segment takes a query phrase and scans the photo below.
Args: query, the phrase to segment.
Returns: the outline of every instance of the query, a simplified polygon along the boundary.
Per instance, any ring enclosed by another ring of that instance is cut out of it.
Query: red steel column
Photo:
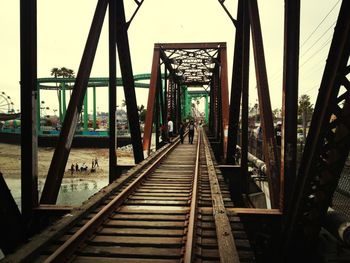
[[[228,81],[227,60],[227,55],[226,44],[221,44],[220,51],[220,56],[221,68],[220,72],[221,104],[222,126],[222,130],[223,152],[223,158],[226,162],[227,152],[227,143],[228,133],[229,113],[228,115],[229,108],[228,87]]]
[[[263,44],[257,0],[249,0],[250,21],[251,25],[255,65],[259,103],[263,137],[264,142],[263,143],[264,153],[267,169],[267,173],[271,204],[272,208],[279,208],[279,189],[280,191],[279,164],[277,155],[272,114],[266,68],[265,61]]]
[[[158,77],[159,72],[160,52],[159,47],[155,47],[154,49],[152,65],[149,91],[147,107],[147,111],[144,130],[143,143],[143,151],[146,158],[149,155],[151,143],[152,128],[153,124],[154,109],[156,96]]]

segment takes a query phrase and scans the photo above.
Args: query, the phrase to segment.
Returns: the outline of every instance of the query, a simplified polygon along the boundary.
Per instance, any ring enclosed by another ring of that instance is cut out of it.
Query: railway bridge
[[[297,163],[297,129],[300,11],[300,1],[285,0],[285,27],[283,67],[282,145],[276,143],[257,0],[239,0],[236,19],[228,10],[224,0],[218,0],[231,19],[236,33],[231,86],[228,82],[227,47],[225,42],[195,43],[158,43],[154,45],[146,118],[143,137],[141,135],[128,37],[128,28],[144,1],[135,0],[137,7],[129,22],[125,17],[124,1],[98,0],[94,16],[62,127],[40,199],[38,195],[37,176],[37,135],[35,125],[38,94],[37,85],[36,0],[22,0],[21,5],[21,169],[22,190],[21,211],[17,207],[4,180],[0,180],[1,206],[0,244],[4,257],[1,262],[231,262],[350,262],[349,175],[346,169],[350,147],[349,98],[350,4],[348,0],[342,0],[304,149]],[[93,196],[79,208],[63,207],[56,204],[79,115],[81,111],[98,42],[107,8],[109,27],[109,185]],[[116,83],[117,54],[118,54],[132,142],[135,166],[125,172],[116,161],[115,136]],[[181,143],[177,132],[184,119],[187,88],[208,96],[208,121],[201,127],[197,127],[194,144]],[[262,132],[262,158],[249,154],[249,123],[248,118],[250,38],[252,38]],[[173,120],[175,134],[170,143],[162,140],[161,132],[168,119]],[[155,152],[151,149],[152,133],[155,133]]]

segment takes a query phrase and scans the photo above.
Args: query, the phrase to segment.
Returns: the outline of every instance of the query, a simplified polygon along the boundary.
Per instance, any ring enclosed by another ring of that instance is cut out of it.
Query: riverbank
[[[73,148],[70,153],[65,170],[64,178],[89,177],[103,177],[108,176],[109,160],[109,149],[103,148]],[[16,145],[0,143],[0,170],[3,174],[4,178],[20,178],[21,164],[20,166],[21,157],[20,146]],[[46,178],[51,161],[55,149],[51,147],[47,147],[43,148],[38,148],[38,178]],[[117,148],[117,163],[127,165],[134,164],[133,155],[132,151],[128,147]],[[70,169],[72,164],[77,164],[80,168],[85,163],[88,167],[87,171],[77,172],[71,173]],[[97,157],[99,168],[98,166],[95,172],[91,172],[92,162]]]

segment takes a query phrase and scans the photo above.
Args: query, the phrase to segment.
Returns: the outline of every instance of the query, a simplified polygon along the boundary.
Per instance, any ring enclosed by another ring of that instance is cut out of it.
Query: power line
[[[303,43],[301,44],[300,48],[302,48],[313,35],[325,20],[338,4],[341,1],[339,0],[335,3],[335,4],[322,20],[316,27]]]
[[[303,53],[300,58],[301,58],[310,50],[316,45],[319,41],[320,40],[325,36],[326,36],[326,34],[336,23],[336,21],[334,21],[327,30],[322,33],[322,34],[310,47],[304,52]]]
[[[314,56],[316,54],[327,46],[328,43],[329,45],[330,41],[331,43],[332,37],[330,38],[317,50],[310,56],[309,57],[307,60],[305,60],[303,64],[299,66],[299,69],[304,66],[307,62],[311,60]]]
[[[326,15],[322,20],[316,27],[313,31],[301,45],[300,48],[301,49],[313,35],[326,19],[338,4],[341,1],[339,0],[338,0],[335,4]],[[300,59],[310,50],[317,44],[319,40],[323,38],[328,31],[335,25],[336,21],[334,21],[323,33],[304,53],[300,56]],[[280,80],[280,73],[282,72],[283,68],[281,68],[276,72],[274,73],[270,79],[271,84],[272,83],[277,81]],[[309,59],[305,62],[304,62],[302,66],[308,62],[311,58],[307,58]],[[325,47],[326,46],[322,46],[318,51]],[[316,51],[314,54],[317,53]],[[325,43],[328,44],[328,43],[329,42]],[[299,68],[301,67],[300,65]]]

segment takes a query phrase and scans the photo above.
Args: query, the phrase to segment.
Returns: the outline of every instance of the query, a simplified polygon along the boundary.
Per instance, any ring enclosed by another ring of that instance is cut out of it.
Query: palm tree
[[[57,81],[57,77],[58,77],[62,75],[62,70],[56,67],[51,69],[51,76],[55,76],[54,77]],[[62,113],[61,104],[61,98],[60,93],[58,88],[58,84],[56,80],[57,99],[58,98],[60,108],[59,106],[59,115],[60,117]]]
[[[60,69],[55,67],[56,68],[52,68],[51,71],[51,76],[54,76],[54,78],[58,78],[56,77],[61,76],[61,70]]]

